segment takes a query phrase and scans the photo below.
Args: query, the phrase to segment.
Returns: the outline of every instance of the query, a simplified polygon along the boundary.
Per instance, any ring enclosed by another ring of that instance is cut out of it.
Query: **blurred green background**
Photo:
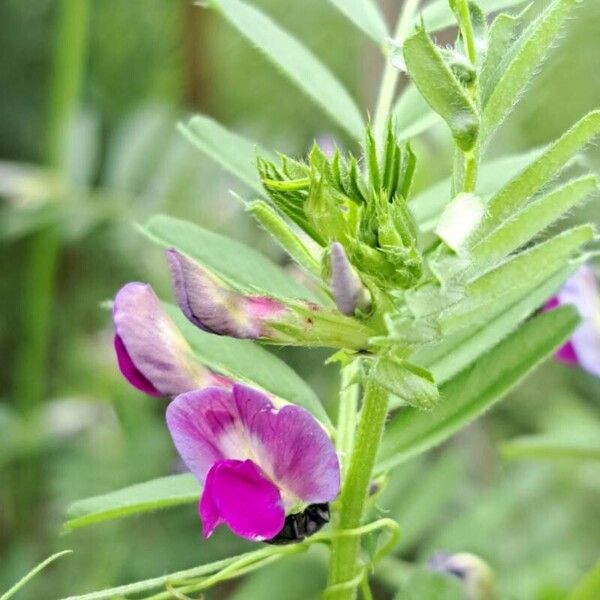
[[[65,507],[73,500],[173,472],[178,466],[163,420],[165,404],[133,391],[118,375],[112,354],[110,317],[102,305],[127,280],[150,281],[160,293],[169,294],[162,254],[137,234],[133,224],[158,210],[189,219],[253,245],[284,265],[284,258],[228,191],[249,192],[187,144],[174,128],[179,119],[201,111],[268,147],[302,156],[316,137],[333,136],[342,146],[349,141],[325,116],[215,14],[182,0],[3,0],[0,5],[0,365],[0,592],[48,555],[61,548],[75,549],[20,592],[19,598],[56,598],[193,566],[241,550],[245,544],[223,530],[204,543],[195,511],[186,508],[98,526],[64,536],[59,535]],[[397,558],[421,562],[438,550],[476,552],[497,572],[501,598],[550,600],[561,598],[593,563],[600,550],[600,471],[597,464],[579,461],[507,460],[500,455],[499,444],[517,436],[557,429],[571,436],[582,435],[597,422],[600,382],[581,371],[549,361],[499,407],[437,451],[396,471],[374,508],[398,519],[404,534]],[[507,122],[491,153],[498,155],[530,148],[552,140],[587,111],[600,105],[599,41],[600,3],[584,2],[526,98]],[[299,37],[337,74],[365,110],[372,112],[381,61],[376,48],[324,0],[254,0],[268,14]],[[325,575],[323,558],[316,552],[208,593],[207,598],[298,600],[317,597]],[[450,140],[441,126],[416,139],[419,188],[426,188],[448,172]],[[288,350],[279,353],[310,382],[327,405],[338,391],[334,368],[322,367],[325,352]],[[81,45],[81,61],[66,59],[67,77],[82,69],[68,129],[53,133],[53,108],[62,103],[53,56],[72,53],[76,39]],[[376,590],[378,598],[389,598],[402,569],[390,560]],[[600,222],[597,197],[570,218]],[[69,3],[78,5],[72,31],[61,29],[61,12]],[[390,0],[382,4],[385,13],[394,18],[402,2]],[[583,159],[600,166],[600,151],[590,147]]]

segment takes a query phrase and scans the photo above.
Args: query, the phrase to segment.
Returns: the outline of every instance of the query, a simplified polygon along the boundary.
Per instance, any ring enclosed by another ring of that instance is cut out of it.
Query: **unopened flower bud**
[[[188,319],[203,330],[216,334],[240,338],[255,339],[269,337],[268,321],[275,319],[287,310],[285,306],[272,298],[257,296],[246,296],[237,292],[192,260],[172,248],[166,252],[176,298],[181,309]]]
[[[241,338],[266,340],[273,343],[354,349],[365,349],[373,332],[355,319],[350,319],[324,307],[301,300],[280,300],[264,296],[250,296],[239,293],[217,277],[195,262],[174,249],[169,249],[167,255],[175,293],[180,307],[189,320],[201,328],[215,334]]]
[[[464,588],[467,600],[492,600],[496,597],[495,592],[495,579],[494,574],[490,567],[481,559],[474,554],[466,553],[449,554],[447,553],[437,553],[429,559],[428,566],[435,571],[451,575],[457,578],[461,581]]]
[[[334,242],[331,246],[330,257],[331,283],[331,288],[336,305],[340,312],[346,315],[354,315],[357,309],[366,312],[370,309],[371,302],[370,294],[362,282],[356,271],[350,262],[342,245],[338,242]]]

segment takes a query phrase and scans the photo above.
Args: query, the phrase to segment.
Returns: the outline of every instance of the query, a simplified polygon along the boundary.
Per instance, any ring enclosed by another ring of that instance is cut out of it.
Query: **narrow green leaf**
[[[484,139],[488,140],[514,107],[557,37],[572,8],[579,0],[554,0],[538,18],[534,21],[530,25],[514,43],[510,50],[497,68],[501,74],[494,89],[491,93],[483,112],[483,121]]]
[[[397,141],[405,141],[415,137],[426,131],[441,121],[440,116],[432,110],[416,87],[412,84],[408,84],[398,99],[393,110],[393,119]]]
[[[567,264],[583,244],[592,240],[594,236],[593,228],[587,224],[566,231],[513,257],[482,276],[466,287],[465,299],[450,307],[441,315],[440,320],[443,330],[447,333],[488,321],[495,316],[490,311],[490,307],[498,304],[502,299],[509,305],[525,296]],[[491,298],[495,299],[495,304],[490,303]]]
[[[438,385],[445,383],[507,337],[526,319],[547,301],[577,269],[577,265],[571,265],[562,269],[523,298],[508,306],[504,298],[490,302],[489,311],[493,318],[479,326],[460,331],[443,339],[440,343],[424,346],[411,357],[412,361],[429,369]]]
[[[520,437],[502,444],[500,450],[503,457],[509,459],[519,459],[554,460],[569,459],[583,461],[600,461],[600,443],[597,439],[579,439],[549,434]]]
[[[241,33],[301,89],[327,112],[330,117],[358,141],[362,138],[364,123],[361,113],[347,91],[329,70],[304,46],[262,12],[240,0],[209,0],[209,5],[213,6]]]
[[[294,261],[308,272],[320,278],[321,274],[321,265],[311,253],[303,242],[293,230],[291,225],[272,207],[262,200],[255,200],[248,205],[248,211],[256,218],[259,223],[286,252]]]
[[[331,427],[329,418],[315,393],[293,369],[266,349],[252,341],[214,335],[201,330],[188,321],[177,307],[165,303],[164,306],[190,344],[201,363],[218,372],[237,380],[256,385],[287,401],[303,406],[326,426]]]
[[[155,511],[180,505],[197,503],[200,495],[200,485],[194,476],[190,474],[181,474],[161,478],[134,485],[112,492],[78,501],[72,504],[67,511],[68,520],[64,524],[64,530],[68,532],[96,523],[123,518],[129,516]]]
[[[520,154],[512,155],[493,160],[481,166],[477,188],[477,193],[483,200],[487,200],[508,182],[525,168],[545,150],[539,148]],[[451,178],[448,177],[428,188],[412,199],[410,203],[411,210],[422,230],[427,231],[434,229],[443,210],[451,198]]]
[[[576,310],[571,307],[562,307],[557,310],[541,314],[524,323],[518,330],[471,366],[445,384],[440,391],[442,400],[434,412],[424,413],[412,408],[402,409],[392,420],[385,433],[376,471],[381,473],[440,444],[489,409],[501,399],[569,337],[579,321]]]
[[[72,553],[72,550],[65,550],[54,554],[39,564],[16,583],[6,592],[0,596],[0,600],[8,600],[14,596],[19,591],[32,579],[45,568],[59,558]]]
[[[189,141],[203,153],[212,159],[229,172],[238,178],[250,188],[261,195],[264,193],[256,167],[256,155],[269,156],[268,152],[256,144],[230,131],[209,117],[199,115],[191,118],[187,124],[179,123],[178,128]]]
[[[472,257],[476,265],[480,267],[496,262],[524,245],[570,210],[597,189],[597,181],[594,175],[589,175],[570,181],[527,205],[502,225],[495,229],[473,246],[472,251]]]
[[[479,129],[479,118],[476,108],[468,94],[444,60],[440,51],[433,43],[424,28],[418,27],[415,33],[406,40],[403,46],[404,59],[410,76],[412,80],[432,109],[436,112],[446,121],[458,146],[465,151],[470,150],[476,142]]]
[[[585,116],[561,137],[551,145],[532,163],[500,190],[490,201],[488,207],[488,215],[481,230],[481,234],[485,234],[491,229],[497,226],[502,220],[507,218],[524,203],[563,168],[571,158],[596,136],[600,133],[600,111],[594,111]]]
[[[421,18],[421,15],[427,29],[432,32],[441,30],[451,26],[456,26],[456,19],[450,7],[448,0],[435,0],[427,5],[421,12],[414,25],[418,26]],[[523,4],[527,0],[478,0],[477,3],[484,13],[488,14]]]
[[[379,385],[390,392],[394,397],[390,404],[392,408],[399,404],[409,404],[422,410],[429,410],[435,406],[439,398],[439,393],[431,375],[428,371],[410,363],[400,363],[385,357],[379,359],[377,366],[370,375]]]
[[[376,2],[372,0],[330,0],[331,3],[355,25],[373,39],[377,44],[383,45],[389,36],[388,28],[379,8]]]
[[[521,17],[528,10],[527,8],[518,16],[514,16],[506,14],[500,14],[494,20],[490,28],[488,51],[479,75],[479,84],[481,103],[484,107],[490,95],[496,86],[501,73],[498,67],[503,61],[516,34],[516,29]]]
[[[264,293],[272,296],[317,300],[316,296],[296,282],[279,267],[258,252],[239,242],[207,230],[195,224],[163,215],[155,215],[149,219],[145,225],[140,228],[141,232],[150,239],[166,248],[173,247],[194,259],[218,275],[232,286],[246,293]]]

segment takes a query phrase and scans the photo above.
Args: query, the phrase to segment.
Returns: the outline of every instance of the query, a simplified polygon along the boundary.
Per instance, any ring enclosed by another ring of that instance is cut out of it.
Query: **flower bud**
[[[339,311],[343,314],[351,316],[355,314],[356,310],[360,310],[365,313],[370,309],[371,301],[370,294],[362,282],[356,271],[349,261],[343,246],[338,242],[334,242],[331,246],[330,254],[331,288],[334,300]]]
[[[467,600],[492,600],[496,597],[495,592],[495,579],[494,574],[490,567],[481,559],[475,555],[468,553],[464,553],[450,554],[441,552],[432,556],[428,562],[428,566],[435,571],[448,574],[457,578],[461,581],[464,588]]]
[[[173,248],[166,252],[178,304],[188,319],[202,329],[218,335],[225,335],[238,338],[259,339],[275,343],[353,349],[365,349],[373,332],[361,323],[320,306],[299,300],[280,300],[264,296],[246,296],[236,291],[198,264]]]
[[[274,320],[287,311],[283,304],[271,298],[256,296],[245,296],[237,292],[192,260],[173,249],[169,249],[166,253],[176,298],[181,309],[189,320],[202,329],[211,333],[239,338],[257,339],[269,336],[268,320]]]
[[[117,293],[113,307],[113,320],[115,331],[114,344],[119,367],[124,377],[136,388],[150,395],[159,396],[174,396],[189,391],[211,385],[228,385],[228,380],[208,370],[196,360],[190,347],[161,305],[150,285],[134,282],[126,285]]]

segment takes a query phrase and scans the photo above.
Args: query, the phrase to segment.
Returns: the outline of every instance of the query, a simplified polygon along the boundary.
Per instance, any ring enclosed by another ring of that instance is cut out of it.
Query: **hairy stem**
[[[373,468],[384,428],[388,404],[388,393],[372,381],[366,387],[361,414],[354,446],[341,494],[335,526],[338,531],[354,529],[360,525],[366,501]],[[347,537],[334,537],[332,544],[329,578],[329,587],[324,596],[329,600],[353,600],[356,596],[356,588],[360,581],[358,558],[360,540],[357,536]]]
[[[346,474],[354,443],[358,413],[359,391],[359,385],[353,382],[358,370],[359,364],[357,360],[342,369],[340,397],[338,412],[336,447],[341,459],[342,477],[342,482]]]
[[[458,9],[460,17],[460,27],[468,58],[472,65],[476,67],[477,56],[476,49],[475,36],[468,3],[468,0],[458,0]],[[475,191],[477,181],[479,161],[479,144],[476,144],[474,149],[464,153],[463,191],[470,193]],[[476,105],[479,105],[479,95],[477,79],[469,86],[469,90],[471,97]]]
[[[376,141],[380,142],[384,139],[386,128],[386,123],[390,115],[391,109],[400,72],[392,63],[387,55],[381,82],[374,116],[373,125],[374,136]],[[398,20],[393,39],[396,42],[401,42],[408,32],[421,0],[405,0],[403,8]]]

